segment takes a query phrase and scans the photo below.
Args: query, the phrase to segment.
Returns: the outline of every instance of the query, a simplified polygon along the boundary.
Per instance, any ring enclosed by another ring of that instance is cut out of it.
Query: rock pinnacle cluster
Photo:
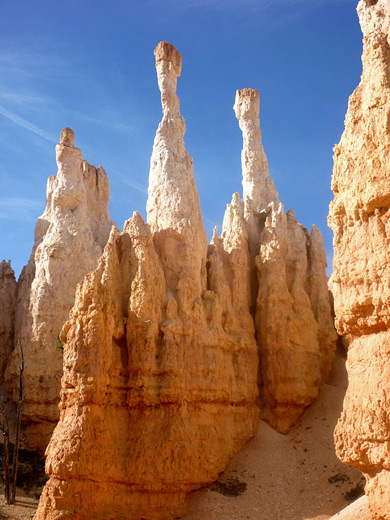
[[[259,415],[280,432],[287,432],[317,396],[321,383],[329,378],[337,337],[333,324],[326,275],[326,257],[321,234],[314,225],[310,233],[297,220],[291,210],[286,213],[268,171],[268,164],[261,140],[258,91],[251,89],[237,90],[234,108],[243,137],[242,166],[243,199],[236,192],[227,206],[220,237],[216,231],[208,245],[194,179],[193,162],[184,145],[185,125],[176,88],[182,65],[181,55],[171,44],[161,41],[154,51],[163,115],[157,130],[150,165],[146,223],[136,211],[120,232],[108,217],[108,181],[102,168],[95,169],[82,160],[81,151],[74,147],[73,131],[65,129],[57,146],[58,175],[49,179],[47,208],[38,222],[33,254],[16,287],[8,264],[2,265],[0,299],[17,317],[5,320],[4,331],[25,346],[26,407],[23,416],[28,440],[38,448],[44,449],[59,414],[59,419],[47,448],[46,470],[50,478],[44,489],[34,520],[70,519],[167,520],[185,515],[192,492],[216,480],[231,458],[256,432]],[[19,353],[15,347],[7,361],[6,380],[12,391]],[[63,345],[63,357],[55,345]]]
[[[216,479],[231,457],[256,431],[259,409],[256,403],[260,388],[261,410],[267,420],[281,431],[287,431],[317,395],[320,383],[328,377],[336,340],[331,317],[325,270],[326,262],[321,236],[315,227],[310,235],[296,220],[292,212],[285,213],[269,174],[260,134],[258,91],[246,89],[237,92],[235,109],[245,144],[242,155],[244,199],[235,194],[227,208],[220,238],[216,232],[208,247],[193,175],[193,163],[184,146],[185,125],[175,87],[181,72],[181,55],[172,45],[162,41],[155,50],[156,67],[164,115],[156,133],[150,167],[147,224],[137,212],[126,222],[122,233],[114,226],[97,268],[86,276],[77,289],[75,304],[61,333],[64,350],[64,374],[62,380],[59,422],[47,448],[47,471],[50,477],[41,499],[35,520],[71,518],[166,519],[184,515],[189,494]]]

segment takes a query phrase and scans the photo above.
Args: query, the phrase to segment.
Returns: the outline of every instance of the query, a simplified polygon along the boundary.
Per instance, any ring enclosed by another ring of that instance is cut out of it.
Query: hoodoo
[[[167,519],[182,515],[186,507],[185,500],[189,492],[215,480],[230,458],[256,431],[258,415],[255,400],[257,396],[257,348],[248,308],[243,317],[235,315],[232,280],[225,272],[222,258],[215,254],[209,288],[206,279],[207,246],[192,169],[192,161],[185,150],[183,138],[185,128],[175,90],[181,66],[181,56],[172,45],[162,42],[155,51],[156,64],[164,114],[156,135],[151,162],[147,225],[136,212],[119,233],[114,227],[97,269],[86,277],[78,287],[75,304],[61,334],[64,344],[64,371],[61,394],[61,416],[47,449],[47,469],[50,479],[44,490],[35,520],[63,518]]]
[[[181,55],[172,45],[161,41],[154,53],[164,115],[156,133],[150,167],[147,224],[136,211],[120,233],[114,226],[97,268],[78,285],[75,304],[60,334],[64,345],[64,373],[61,386],[60,419],[47,448],[47,471],[50,477],[42,495],[35,520],[113,518],[127,520],[166,520],[184,515],[190,492],[214,481],[232,456],[256,431],[259,413],[256,403],[258,395],[258,366],[260,361],[260,395],[265,418],[280,431],[287,431],[318,394],[319,384],[328,377],[334,351],[336,335],[333,327],[325,273],[326,261],[321,234],[314,226],[311,235],[297,221],[292,212],[285,213],[269,173],[261,141],[258,92],[249,88],[237,92],[235,108],[243,134],[243,201],[236,193],[226,210],[221,237],[215,232],[210,246],[207,242],[193,175],[193,163],[184,146],[185,123],[180,113],[176,84],[181,72]]]
[[[332,181],[334,199],[330,208],[329,223],[334,232],[334,260],[331,284],[335,302],[336,322],[339,333],[347,336],[349,342],[347,366],[349,383],[342,414],[335,431],[336,451],[341,460],[361,470],[367,479],[366,492],[372,517],[378,520],[390,520],[390,270],[389,247],[390,212],[390,97],[389,6],[387,0],[361,0],[358,5],[358,12],[363,35],[363,71],[360,83],[350,98],[345,123],[345,129],[340,142],[334,149],[334,171]]]
[[[56,147],[58,174],[48,178],[46,208],[35,227],[35,242],[29,262],[24,268],[19,279],[15,315],[14,349],[9,360],[5,375],[7,386],[16,403],[18,398],[18,389],[15,384],[18,380],[21,346],[23,350],[25,360],[23,383],[25,398],[22,417],[27,446],[40,450],[45,449],[59,416],[58,406],[63,359],[59,346],[58,336],[74,302],[76,286],[88,272],[94,269],[107,241],[112,223],[108,215],[109,185],[105,171],[100,166],[97,170],[83,159],[81,150],[74,146],[74,131],[66,127],[61,133],[60,143]]]
[[[334,355],[336,340],[328,293],[326,271],[326,256],[320,231],[313,225],[311,234],[295,219],[292,209],[286,214],[268,170],[268,163],[262,146],[259,119],[259,93],[252,89],[237,90],[234,108],[243,136],[242,166],[243,180],[243,200],[239,200],[238,194],[234,195],[232,204],[228,206],[224,220],[222,237],[229,236],[232,223],[241,216],[248,240],[248,248],[251,294],[251,308],[254,319],[259,350],[261,398],[264,418],[279,431],[286,432],[292,427],[308,405],[317,397],[320,384],[328,379]]]

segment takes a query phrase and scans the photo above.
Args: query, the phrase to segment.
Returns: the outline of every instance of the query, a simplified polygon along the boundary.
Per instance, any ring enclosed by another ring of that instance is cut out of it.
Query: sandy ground
[[[257,435],[240,452],[235,455],[225,472],[220,476],[219,481],[224,482],[234,478],[247,484],[246,491],[237,497],[226,496],[210,489],[200,492],[195,499],[190,513],[185,516],[185,520],[326,520],[349,504],[344,495],[359,483],[364,483],[360,473],[342,464],[334,454],[333,431],[342,408],[342,403],[347,385],[347,376],[345,368],[345,353],[338,351],[329,384],[323,386],[319,398],[305,413],[299,423],[286,435],[275,432],[267,423],[260,421]]]
[[[3,484],[0,480],[0,520],[8,519],[11,520],[28,520],[33,518],[39,502],[39,495],[41,491],[42,487],[34,487],[33,482],[31,486],[33,489],[27,494],[22,488],[17,488],[15,505],[7,505],[5,502],[3,490]],[[13,444],[15,433],[15,428],[16,408],[10,400],[5,389],[4,383],[0,387],[0,397],[3,401],[8,423],[10,436],[10,440]],[[3,437],[0,433],[0,442],[3,442]],[[20,461],[21,467],[24,463]]]
[[[371,520],[371,517],[369,513],[368,506],[367,497],[364,495],[331,518],[331,520]]]
[[[34,515],[38,505],[38,499],[34,497],[25,495],[22,490],[18,489],[15,505],[7,505],[6,506],[3,495],[0,499],[0,520],[6,519],[13,520],[28,520],[32,519]]]
[[[195,495],[191,511],[183,520],[327,520],[348,505],[345,494],[357,485],[363,483],[360,473],[342,464],[335,456],[333,441],[333,431],[341,410],[347,383],[344,352],[338,351],[330,382],[322,388],[319,398],[305,413],[299,423],[286,435],[275,432],[267,423],[260,421],[256,437],[249,442],[244,449],[235,455],[225,472],[220,476],[219,481],[225,483],[232,479],[246,484],[246,489],[240,496],[224,496],[220,492],[210,489],[204,490]],[[5,505],[3,497],[0,498],[0,520],[27,520],[33,518],[38,502],[35,496],[27,496],[19,490],[16,504],[12,506]],[[353,520],[362,520],[361,513],[353,514],[345,518]]]

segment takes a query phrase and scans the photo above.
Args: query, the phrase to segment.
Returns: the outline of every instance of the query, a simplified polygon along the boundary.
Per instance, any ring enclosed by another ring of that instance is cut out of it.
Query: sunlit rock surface
[[[389,247],[390,217],[390,61],[389,38],[389,6],[386,0],[361,0],[358,5],[358,12],[363,33],[363,71],[360,84],[350,98],[345,123],[345,129],[340,142],[335,148],[332,187],[335,196],[330,209],[329,222],[334,232],[334,247],[335,251],[332,282],[338,331],[350,340],[347,365],[349,384],[343,411],[335,432],[336,449],[339,457],[345,462],[361,470],[367,478],[366,492],[372,517],[378,520],[390,520],[390,270]]]
[[[72,510],[72,518],[159,519],[173,518],[185,511],[185,498],[190,491],[216,479],[232,455],[255,433],[258,417],[256,404],[258,355],[253,327],[243,327],[241,318],[236,317],[233,294],[216,247],[212,269],[216,290],[207,287],[207,243],[192,172],[192,161],[185,149],[183,139],[185,128],[175,91],[181,65],[181,55],[169,44],[161,42],[155,51],[156,64],[164,114],[156,135],[151,161],[147,225],[137,213],[126,223],[122,234],[114,228],[97,269],[87,276],[78,289],[75,305],[62,334],[65,346],[64,367],[61,396],[61,418],[48,447],[47,468],[50,478],[42,496],[36,518],[68,518]],[[250,323],[249,310],[246,306],[246,321]]]
[[[243,134],[242,166],[243,174],[243,200],[239,201],[237,193],[225,214],[223,236],[229,229],[234,215],[241,212],[243,219],[241,226],[247,230],[252,312],[254,314],[260,361],[260,384],[264,418],[278,431],[287,432],[301,415],[306,407],[317,397],[321,382],[327,381],[334,356],[336,339],[328,293],[326,271],[326,256],[320,231],[314,225],[310,234],[296,219],[292,210],[286,214],[268,170],[268,165],[261,141],[259,118],[259,93],[252,89],[237,90],[234,108]]]
[[[20,357],[19,343],[23,349],[25,361],[23,383],[25,398],[22,417],[27,446],[41,450],[45,449],[59,416],[58,407],[63,358],[58,340],[58,336],[74,302],[76,286],[90,270],[95,269],[109,235],[111,224],[108,213],[109,183],[103,168],[96,169],[83,159],[81,150],[74,146],[74,133],[69,127],[62,130],[60,142],[56,147],[58,174],[48,178],[46,208],[35,227],[35,242],[29,262],[24,268],[19,279],[15,323],[15,347],[6,371],[6,382],[15,402],[19,399],[16,384],[18,380]]]
[[[237,92],[235,108],[243,134],[243,200],[236,193],[227,208],[220,238],[216,231],[208,246],[193,175],[193,165],[184,144],[185,125],[175,87],[181,72],[181,56],[173,46],[162,41],[155,50],[157,72],[164,115],[156,133],[150,167],[147,224],[136,211],[120,233],[115,226],[96,269],[87,275],[77,289],[75,304],[60,336],[64,345],[64,373],[61,386],[60,419],[47,449],[47,469],[50,479],[44,490],[35,519],[66,519],[166,520],[184,515],[190,492],[214,481],[232,456],[256,431],[259,412],[257,405],[259,372],[262,409],[267,420],[281,431],[287,431],[318,394],[319,385],[329,375],[336,339],[331,317],[325,269],[326,261],[321,235],[315,227],[310,235],[297,221],[292,212],[285,213],[269,173],[260,135],[258,92],[249,88]]]

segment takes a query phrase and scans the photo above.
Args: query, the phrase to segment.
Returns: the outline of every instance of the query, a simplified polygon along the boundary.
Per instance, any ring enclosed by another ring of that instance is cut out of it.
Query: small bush
[[[57,347],[61,353],[62,356],[64,352],[64,347],[60,337],[61,336],[57,335]]]
[[[359,483],[344,494],[345,499],[350,503],[354,501],[360,497],[364,495],[364,486],[360,481]]]
[[[345,482],[349,481],[349,479],[346,474],[342,473],[338,473],[328,478],[328,482],[331,484],[333,484],[339,482]]]
[[[247,483],[239,481],[237,478],[231,478],[224,482],[216,481],[211,489],[211,490],[222,494],[225,496],[238,496],[244,493],[247,487]]]

